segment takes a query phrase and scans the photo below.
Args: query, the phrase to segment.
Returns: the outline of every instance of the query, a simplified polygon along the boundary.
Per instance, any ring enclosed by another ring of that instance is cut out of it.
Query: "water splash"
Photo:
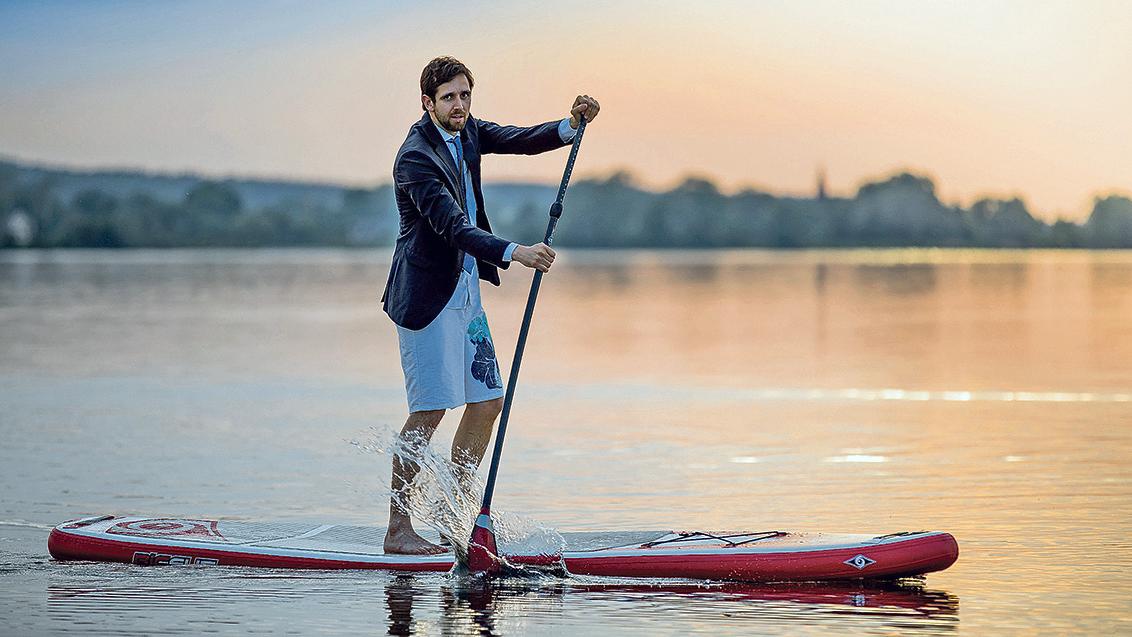
[[[368,442],[350,441],[360,451],[386,456],[390,465],[395,458],[416,468],[418,473],[407,488],[398,493],[386,486],[380,493],[380,497],[389,497],[417,523],[421,523],[437,532],[456,554],[457,567],[466,564],[468,545],[475,519],[481,506],[484,483],[473,464],[458,464],[432,446],[427,439],[419,436],[402,436],[388,428],[382,429],[372,428],[372,438]],[[565,547],[565,540],[556,530],[529,517],[494,508],[492,518],[501,553],[560,556]],[[529,570],[525,567],[510,564],[509,572],[520,575]]]

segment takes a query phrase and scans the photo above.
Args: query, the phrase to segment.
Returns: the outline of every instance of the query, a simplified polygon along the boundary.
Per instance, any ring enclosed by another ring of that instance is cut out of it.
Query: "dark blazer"
[[[480,278],[495,285],[500,283],[497,268],[508,268],[502,257],[509,242],[492,234],[481,189],[481,154],[537,154],[565,146],[558,133],[559,120],[531,127],[502,126],[487,121],[469,117],[461,135],[464,157],[470,173],[477,210],[476,224],[472,226],[464,206],[464,183],[446,143],[426,112],[411,128],[397,155],[393,171],[396,201],[400,217],[400,228],[382,301],[384,309],[397,325],[413,330],[423,329],[439,314],[454,292],[466,252],[476,257]]]

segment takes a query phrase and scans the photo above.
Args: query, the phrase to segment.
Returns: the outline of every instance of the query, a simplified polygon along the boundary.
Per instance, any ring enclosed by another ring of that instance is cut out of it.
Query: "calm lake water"
[[[953,568],[904,585],[780,586],[578,578],[499,582],[485,589],[453,576],[55,563],[45,551],[49,528],[65,519],[104,513],[385,524],[388,459],[351,443],[382,440],[404,421],[405,405],[395,332],[378,305],[389,253],[365,251],[248,251],[0,252],[0,634],[78,633],[570,634],[1132,634],[1132,253],[963,251],[739,252],[608,252],[565,249],[542,287],[495,497],[495,507],[559,530],[719,528],[886,532],[927,529],[949,530],[960,540],[961,558]],[[508,365],[531,275],[512,268],[500,289],[483,286],[500,360]],[[434,444],[447,446],[457,418],[449,415]]]

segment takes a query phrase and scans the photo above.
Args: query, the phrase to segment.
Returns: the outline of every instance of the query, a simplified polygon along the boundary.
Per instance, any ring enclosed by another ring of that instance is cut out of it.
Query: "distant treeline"
[[[777,248],[874,246],[1132,248],[1132,200],[1122,196],[1097,197],[1090,216],[1082,225],[1063,220],[1050,224],[1034,218],[1020,199],[981,199],[967,209],[943,204],[931,178],[905,173],[862,185],[853,198],[779,196],[752,190],[724,196],[710,180],[690,179],[666,192],[653,192],[636,185],[627,173],[618,173],[604,179],[580,181],[571,186],[566,202],[567,214],[556,235],[557,244],[593,247],[764,247]],[[390,184],[368,189],[264,180],[210,180],[191,175],[152,175],[136,172],[83,172],[48,169],[0,161],[0,247],[389,246],[395,239],[399,225]],[[485,185],[487,206],[497,233],[515,241],[534,242],[541,238],[555,187],[517,184]]]

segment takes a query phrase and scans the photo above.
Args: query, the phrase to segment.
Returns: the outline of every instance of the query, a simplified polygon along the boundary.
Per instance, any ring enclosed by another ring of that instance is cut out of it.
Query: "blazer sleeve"
[[[422,152],[414,151],[403,155],[398,159],[394,172],[395,184],[407,194],[430,226],[450,246],[461,249],[477,258],[504,268],[503,254],[510,243],[471,224],[467,215],[458,204],[435,172],[436,168]]]
[[[559,120],[529,127],[504,126],[485,120],[477,120],[479,135],[480,151],[485,154],[520,154],[533,155],[563,147],[570,142],[563,142],[558,133]]]

